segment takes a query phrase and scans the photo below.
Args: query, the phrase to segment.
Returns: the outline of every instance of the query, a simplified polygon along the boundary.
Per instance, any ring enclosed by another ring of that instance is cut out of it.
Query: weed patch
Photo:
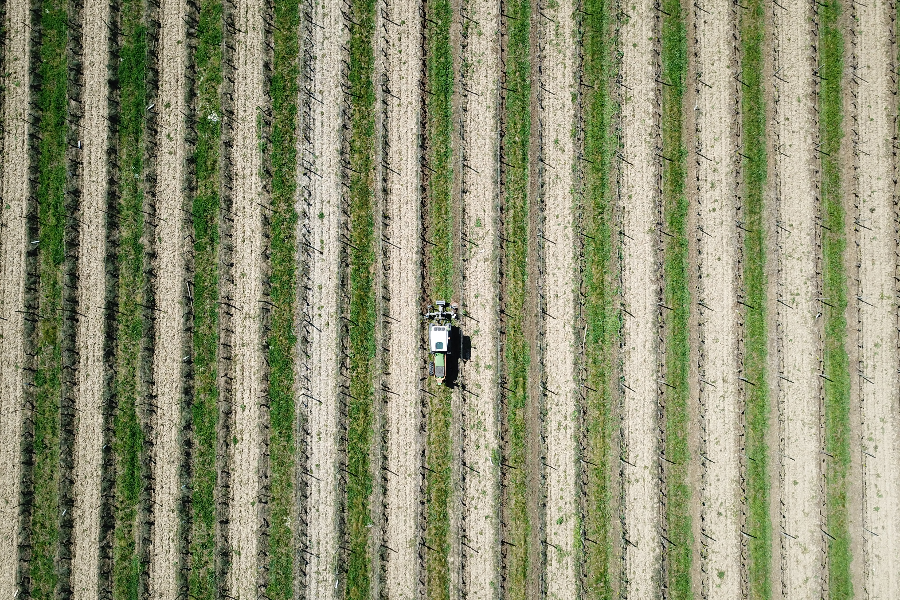
[[[687,153],[683,128],[683,102],[687,69],[687,45],[685,22],[679,0],[665,0],[662,30],[662,62],[663,80],[668,84],[663,86],[663,154],[668,157],[663,170],[663,211],[668,235],[664,252],[665,304],[673,309],[664,313],[664,330],[666,351],[665,378],[669,385],[665,389],[665,452],[669,461],[666,478],[666,505],[667,535],[673,543],[666,546],[667,584],[671,598],[691,598],[691,571],[693,539],[690,511],[692,493],[688,481],[688,469],[691,459],[688,443],[689,366],[690,362],[689,333],[690,295],[687,226],[688,204],[685,188]]]
[[[501,150],[505,164],[502,205],[503,241],[501,261],[502,279],[502,325],[505,332],[502,362],[502,378],[504,402],[501,407],[504,429],[505,486],[502,491],[504,526],[504,592],[510,600],[525,600],[528,575],[529,554],[528,541],[531,528],[527,509],[526,434],[527,378],[530,361],[529,347],[524,328],[525,301],[527,297],[528,202],[530,119],[530,34],[531,4],[526,0],[504,0],[502,10],[506,17],[504,92],[504,133]]]
[[[375,339],[370,333],[375,330],[375,298],[373,270],[375,262],[374,237],[374,175],[371,149],[374,142],[374,91],[372,83],[374,60],[372,45],[374,30],[375,0],[353,0],[354,23],[350,29],[350,58],[351,122],[350,163],[354,166],[350,178],[350,228],[352,243],[350,254],[350,318],[354,326],[350,328],[350,401],[348,409],[348,433],[347,468],[350,474],[347,481],[347,508],[346,535],[348,544],[346,597],[351,600],[364,600],[370,597],[372,558],[369,554],[370,501],[373,489],[370,454],[373,436],[373,382],[371,373],[375,357]]]
[[[118,405],[114,426],[114,449],[116,457],[116,498],[113,567],[113,593],[118,599],[138,600],[141,571],[145,568],[141,563],[136,542],[139,527],[139,502],[143,483],[141,459],[144,438],[137,410],[140,403],[140,366],[143,329],[142,293],[146,286],[144,275],[143,218],[144,116],[147,103],[147,30],[141,3],[136,0],[125,0],[121,12],[122,43],[118,76],[120,84],[119,156],[121,173],[119,180],[120,196],[118,259],[119,263],[118,346],[116,353],[116,390]]]
[[[617,291],[613,271],[612,254],[614,249],[612,208],[616,191],[613,173],[616,143],[611,126],[614,113],[618,108],[610,95],[610,86],[615,84],[613,48],[614,22],[609,0],[587,0],[582,22],[584,37],[583,80],[587,84],[583,108],[585,157],[584,170],[585,285],[586,293],[585,314],[587,330],[585,363],[587,370],[585,468],[588,472],[583,528],[585,537],[593,542],[584,545],[585,585],[592,597],[612,597],[614,542],[611,527],[615,517],[610,476],[610,462],[617,455],[611,444],[614,439],[613,394],[615,380],[612,375],[614,341],[618,338],[619,316],[616,304]]]
[[[269,152],[271,157],[272,183],[271,257],[270,296],[273,305],[268,343],[270,418],[269,458],[271,469],[271,526],[269,530],[269,577],[267,595],[273,600],[287,600],[293,597],[294,569],[293,565],[294,543],[290,524],[293,508],[293,479],[295,470],[294,415],[294,367],[296,339],[294,318],[296,302],[296,251],[295,236],[297,217],[294,207],[296,160],[294,137],[297,108],[298,53],[299,43],[297,37],[300,20],[298,4],[293,2],[275,2],[274,7],[274,63],[269,89],[273,118]]]
[[[744,235],[744,282],[747,307],[744,325],[744,377],[757,384],[748,387],[745,410],[745,442],[747,458],[747,516],[746,527],[749,534],[749,596],[755,600],[771,597],[771,524],[769,518],[769,497],[770,491],[767,436],[770,413],[766,369],[767,350],[765,250],[764,209],[764,195],[767,178],[766,133],[766,108],[762,77],[764,64],[763,55],[765,36],[765,3],[761,0],[749,0],[747,9],[741,11],[742,88],[743,204],[746,231]]]
[[[213,600],[216,592],[215,567],[215,514],[217,401],[218,293],[218,256],[220,117],[219,89],[222,76],[222,5],[220,0],[212,0],[201,3],[197,32],[198,37],[195,58],[197,81],[197,136],[194,154],[197,189],[193,204],[194,248],[194,377],[193,422],[194,444],[192,475],[192,530],[189,549],[191,569],[189,580],[190,596],[198,600]]]
[[[426,103],[428,152],[427,160],[433,171],[428,178],[426,204],[428,238],[432,243],[427,258],[429,280],[424,283],[429,300],[452,298],[454,266],[452,192],[452,104],[454,75],[450,35],[452,8],[450,0],[437,0],[427,3],[426,50],[428,95]],[[433,394],[428,396],[426,499],[426,524],[425,543],[433,549],[426,556],[426,595],[436,600],[449,598],[449,514],[451,510],[451,391],[430,381]]]
[[[54,598],[57,579],[55,561],[59,537],[58,515],[59,444],[61,371],[60,333],[62,325],[62,270],[64,259],[64,197],[66,185],[66,153],[67,67],[66,53],[67,35],[67,4],[59,0],[44,0],[40,13],[42,41],[40,51],[40,85],[37,103],[41,113],[40,121],[38,205],[40,246],[39,263],[40,290],[39,313],[45,316],[38,326],[36,387],[34,415],[34,502],[32,516],[32,558],[30,563],[31,593],[34,598]]]
[[[831,536],[828,541],[829,594],[834,599],[853,597],[850,563],[851,559],[847,499],[850,462],[850,366],[845,344],[847,293],[843,257],[845,248],[844,229],[845,221],[841,190],[839,156],[842,133],[842,79],[844,42],[840,26],[841,4],[839,0],[827,0],[819,7],[819,72],[821,76],[819,98],[822,175],[821,195],[823,220],[822,239],[823,265],[823,293],[829,303],[825,308],[824,368],[825,418],[826,451],[831,455],[827,463],[827,528]]]

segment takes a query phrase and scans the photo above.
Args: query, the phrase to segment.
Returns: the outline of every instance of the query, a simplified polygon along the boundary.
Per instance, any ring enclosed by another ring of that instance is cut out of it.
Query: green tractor
[[[430,354],[429,367],[429,375],[433,376],[439,383],[443,383],[447,375],[448,365],[448,356],[453,336],[453,328],[458,318],[458,304],[439,300],[433,306],[429,305],[424,319],[428,322],[428,333]]]

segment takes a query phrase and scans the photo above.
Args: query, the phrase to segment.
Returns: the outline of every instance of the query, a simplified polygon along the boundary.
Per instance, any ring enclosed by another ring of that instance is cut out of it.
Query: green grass
[[[663,79],[668,85],[663,85],[662,102],[663,154],[671,160],[664,161],[663,178],[663,217],[668,234],[664,252],[665,304],[673,309],[664,313],[666,351],[665,378],[669,386],[665,387],[665,418],[666,456],[673,464],[668,465],[666,483],[667,502],[666,506],[667,536],[673,544],[665,546],[667,584],[671,598],[692,598],[691,573],[693,539],[691,528],[691,491],[688,481],[688,470],[691,459],[688,443],[689,364],[690,360],[689,337],[690,294],[687,220],[688,202],[685,192],[686,162],[687,154],[683,129],[682,106],[687,68],[687,47],[685,23],[680,1],[664,0],[663,9],[669,14],[663,16],[662,35],[662,65]]]
[[[454,262],[446,258],[453,255],[453,221],[451,193],[453,176],[451,139],[452,133],[452,104],[454,77],[452,54],[449,37],[452,20],[451,0],[437,0],[428,4],[430,17],[436,24],[428,24],[426,33],[428,42],[427,67],[428,89],[426,111],[428,122],[429,166],[435,171],[428,177],[428,233],[432,243],[429,247],[429,291],[435,298],[448,297],[453,291]]]
[[[58,544],[58,482],[61,363],[59,336],[62,320],[61,308],[62,296],[61,274],[64,257],[63,235],[65,223],[63,204],[66,181],[66,122],[67,64],[65,51],[67,40],[67,4],[60,0],[45,0],[40,13],[42,35],[40,75],[41,84],[37,102],[41,111],[39,153],[39,184],[37,193],[39,217],[39,267],[40,285],[39,312],[42,316],[38,329],[36,386],[34,418],[34,503],[32,517],[32,559],[30,565],[33,598],[49,599],[54,597],[57,577],[54,561]]]
[[[503,414],[507,427],[507,443],[504,449],[508,475],[507,486],[503,491],[504,517],[506,524],[506,595],[511,600],[525,600],[530,556],[528,544],[531,527],[526,501],[527,496],[526,449],[527,377],[530,361],[529,347],[524,328],[525,301],[527,297],[528,201],[530,119],[530,27],[531,7],[528,0],[504,0],[502,11],[507,15],[507,52],[505,64],[505,130],[503,153],[506,164],[503,205],[504,248],[503,265],[505,346],[503,360],[503,371],[505,382]]]
[[[370,469],[370,454],[373,437],[373,383],[371,374],[375,356],[375,339],[370,333],[375,329],[375,300],[373,268],[375,264],[374,237],[374,166],[371,149],[374,142],[374,89],[372,83],[374,60],[372,46],[375,10],[375,0],[354,0],[352,5],[355,24],[351,25],[349,82],[351,91],[351,122],[350,163],[355,169],[350,174],[350,234],[352,241],[350,252],[350,317],[353,324],[350,329],[350,395],[348,414],[349,423],[347,457],[348,476],[346,495],[346,535],[349,548],[346,567],[347,576],[345,596],[350,600],[367,600],[370,596],[372,558],[368,550],[371,499],[373,484]]]
[[[119,157],[120,163],[119,264],[118,347],[116,353],[116,391],[119,404],[114,426],[114,446],[116,457],[116,498],[113,585],[114,596],[119,599],[138,600],[141,566],[136,546],[136,534],[138,527],[140,493],[143,483],[140,458],[143,445],[143,433],[138,417],[141,344],[143,336],[142,292],[144,288],[143,213],[144,114],[147,101],[146,79],[147,63],[147,30],[143,20],[142,3],[138,0],[124,0],[121,11],[122,43],[119,70],[120,94]]]
[[[449,554],[450,550],[449,527],[449,516],[451,509],[451,424],[452,418],[451,409],[450,390],[440,388],[432,382],[428,382],[433,395],[428,397],[427,448],[427,465],[430,470],[426,472],[426,526],[425,543],[434,550],[426,550],[426,586],[428,598],[441,599],[449,599]]]
[[[847,292],[843,258],[845,247],[839,156],[842,133],[842,113],[841,86],[844,42],[840,26],[841,0],[825,0],[819,7],[819,54],[821,82],[819,98],[822,172],[821,202],[824,225],[822,242],[823,260],[823,294],[831,305],[824,308],[825,323],[824,358],[826,378],[824,382],[827,453],[832,455],[827,464],[827,528],[831,536],[828,543],[829,592],[832,599],[852,598],[853,590],[850,569],[851,558],[847,500],[850,460],[850,367],[845,345]]]
[[[583,102],[585,158],[584,169],[585,284],[586,294],[585,312],[587,331],[586,356],[587,379],[586,412],[587,444],[584,468],[588,470],[587,505],[584,523],[585,535],[589,540],[583,549],[585,564],[585,591],[589,597],[609,598],[614,594],[614,541],[611,527],[616,516],[610,477],[610,464],[617,459],[611,443],[615,439],[615,421],[612,417],[615,379],[612,375],[614,341],[618,336],[620,315],[616,306],[617,290],[612,265],[614,247],[612,210],[616,192],[613,163],[616,142],[611,129],[612,118],[618,107],[609,94],[610,86],[615,85],[612,43],[615,27],[609,0],[587,0],[583,19],[584,43],[583,79],[587,85]]]
[[[748,387],[745,411],[745,445],[748,458],[746,483],[748,508],[746,528],[749,535],[749,596],[753,599],[771,598],[771,524],[769,518],[769,470],[766,438],[769,420],[769,400],[766,380],[767,333],[766,322],[766,293],[764,219],[765,204],[764,195],[767,177],[766,139],[766,109],[762,76],[764,63],[765,21],[765,5],[763,0],[747,0],[748,9],[741,12],[742,88],[743,161],[745,233],[744,238],[744,270],[745,302],[752,307],[746,310],[744,326],[744,377],[755,384]]]
[[[198,600],[213,600],[216,591],[215,570],[215,514],[217,402],[218,286],[217,262],[219,203],[219,154],[220,124],[207,118],[212,112],[221,116],[218,94],[222,76],[222,5],[220,0],[209,0],[201,3],[195,56],[197,89],[197,134],[195,150],[197,189],[192,208],[195,238],[194,251],[194,328],[193,332],[194,372],[193,424],[194,442],[192,474],[192,529],[189,549],[191,565],[189,587],[191,598]]]
[[[427,236],[431,243],[427,258],[429,280],[424,283],[429,300],[450,299],[453,293],[454,257],[453,238],[452,183],[453,176],[451,139],[452,133],[452,104],[454,75],[450,37],[452,8],[450,0],[437,0],[427,3],[427,15],[430,20],[426,27],[428,95],[426,104],[428,152],[427,161],[433,171],[428,178],[427,193]],[[433,395],[428,395],[427,460],[429,469],[426,473],[426,524],[425,543],[435,550],[426,550],[426,592],[428,597],[437,600],[449,598],[449,515],[451,508],[451,394],[449,389],[428,381]]]
[[[766,174],[766,114],[765,95],[762,78],[764,60],[763,55],[765,39],[765,3],[761,0],[751,0],[741,16],[741,47],[742,53],[741,78],[744,82],[742,99],[743,127],[743,158],[745,234],[744,239],[744,286],[748,307],[744,321],[744,377],[756,384],[749,387],[745,408],[747,467],[747,533],[753,536],[748,540],[750,560],[748,567],[750,597],[756,599],[772,597],[772,586],[770,570],[772,557],[772,532],[769,517],[769,475],[767,435],[769,423],[769,397],[766,382],[766,255],[764,226]]]
[[[273,177],[272,192],[271,251],[271,300],[273,305],[268,343],[270,418],[270,437],[269,442],[271,477],[269,548],[269,576],[267,595],[273,600],[287,600],[293,597],[293,535],[289,525],[294,500],[293,481],[295,467],[293,369],[296,339],[294,322],[296,269],[295,232],[297,217],[294,206],[296,152],[294,143],[295,121],[297,113],[298,39],[300,16],[297,2],[276,2],[275,6],[274,61],[269,93],[272,104],[273,121],[269,152]]]

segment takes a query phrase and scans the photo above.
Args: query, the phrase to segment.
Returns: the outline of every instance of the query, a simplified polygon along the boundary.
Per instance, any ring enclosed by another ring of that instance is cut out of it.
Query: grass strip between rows
[[[426,203],[428,221],[425,226],[430,244],[426,258],[429,280],[424,283],[429,302],[440,299],[450,300],[453,296],[454,259],[452,193],[453,172],[452,157],[452,104],[454,84],[453,54],[450,44],[450,32],[453,16],[451,0],[427,1],[426,42],[426,65],[427,73],[426,116],[427,162],[433,171],[428,179]],[[449,557],[450,551],[449,516],[451,509],[452,435],[451,390],[429,379],[431,393],[428,397],[426,496],[426,522],[425,543],[432,548],[426,555],[426,594],[429,599],[438,600],[449,598],[450,570]]]
[[[746,310],[744,325],[744,377],[757,385],[748,386],[745,409],[745,449],[747,456],[746,492],[748,505],[746,527],[749,534],[749,597],[755,600],[771,598],[771,524],[769,518],[770,490],[767,437],[770,414],[766,369],[767,352],[765,248],[764,199],[767,177],[766,133],[766,109],[763,81],[765,30],[765,4],[763,0],[747,0],[747,9],[741,11],[741,28],[742,129],[743,212],[745,220],[744,249],[744,284],[745,302],[752,307]]]
[[[121,175],[119,179],[120,197],[118,259],[119,263],[118,346],[116,350],[116,390],[118,405],[114,426],[114,447],[116,458],[116,497],[113,566],[113,594],[117,599],[138,600],[140,573],[145,566],[141,565],[137,545],[140,493],[143,484],[141,454],[144,439],[137,408],[140,403],[140,365],[143,334],[143,295],[146,285],[143,269],[144,261],[143,228],[144,117],[147,104],[147,33],[142,2],[138,0],[123,0],[121,11],[121,45],[118,77],[120,85],[119,155]]]
[[[215,570],[215,517],[217,390],[218,302],[218,257],[220,117],[219,89],[222,78],[222,0],[202,0],[200,8],[195,59],[197,92],[196,99],[197,129],[194,155],[197,183],[197,189],[193,204],[194,248],[194,376],[193,423],[194,443],[192,475],[192,529],[189,548],[191,568],[189,579],[189,593],[193,600],[213,600],[216,591]]]
[[[584,525],[585,536],[594,542],[584,546],[585,571],[584,592],[591,597],[612,597],[615,572],[612,525],[615,519],[610,464],[616,454],[611,444],[615,437],[615,421],[613,417],[615,379],[612,373],[614,344],[619,332],[619,311],[615,308],[617,295],[612,259],[614,246],[612,209],[616,192],[613,162],[616,143],[611,125],[617,106],[609,92],[615,81],[613,47],[614,23],[610,0],[586,0],[583,19],[584,45],[583,80],[588,86],[584,98],[584,150],[586,159],[584,171],[585,283],[586,294],[585,315],[587,329],[585,362],[587,370],[586,413],[586,461],[583,468],[588,469],[587,506]]]
[[[34,417],[34,501],[32,517],[32,555],[30,569],[32,598],[49,599],[54,597],[57,578],[55,563],[59,536],[58,519],[59,435],[61,364],[59,337],[62,324],[62,270],[64,259],[64,199],[66,178],[67,40],[67,4],[61,0],[44,0],[40,13],[42,36],[40,52],[40,84],[37,103],[41,112],[40,121],[38,205],[39,219],[39,269],[40,283],[39,314],[43,315],[38,330],[36,387]]]
[[[528,541],[531,527],[527,511],[526,430],[527,378],[530,361],[529,347],[524,330],[525,301],[527,297],[528,201],[530,118],[530,29],[531,7],[529,0],[503,0],[502,12],[506,17],[505,104],[503,143],[502,153],[506,164],[503,184],[503,284],[505,344],[503,357],[505,381],[503,415],[507,429],[507,446],[504,450],[507,467],[507,485],[503,491],[506,539],[505,592],[508,600],[524,600],[526,596],[527,570],[529,562]]]
[[[268,343],[270,418],[269,456],[271,473],[269,548],[269,578],[266,595],[273,600],[290,600],[293,596],[293,538],[290,523],[293,511],[293,482],[295,465],[294,416],[294,366],[296,339],[294,318],[296,301],[296,249],[295,236],[297,217],[294,205],[296,185],[296,154],[295,137],[297,108],[298,56],[299,48],[298,35],[300,20],[299,4],[295,2],[275,2],[274,7],[274,63],[269,89],[273,115],[270,149],[272,176],[271,261],[270,294],[273,305]]]
[[[367,600],[370,596],[372,557],[369,551],[370,502],[373,486],[370,468],[373,434],[373,386],[372,371],[376,349],[374,336],[376,311],[373,268],[375,263],[374,226],[374,163],[371,150],[374,143],[374,94],[373,79],[374,57],[372,47],[375,17],[375,0],[352,0],[353,22],[350,28],[350,60],[349,81],[351,97],[351,132],[349,161],[354,170],[350,172],[350,234],[352,241],[350,252],[350,342],[350,395],[348,413],[347,469],[351,475],[347,478],[346,501],[346,536],[349,549],[347,556],[345,597],[351,600]]]
[[[846,322],[847,290],[843,259],[845,247],[844,228],[845,224],[839,160],[842,131],[842,81],[844,41],[839,23],[842,9],[840,0],[825,0],[819,4],[819,70],[820,78],[819,101],[822,178],[821,194],[823,223],[822,235],[823,269],[823,294],[830,304],[825,307],[824,367],[825,421],[826,450],[833,458],[828,458],[826,478],[827,528],[831,536],[828,542],[829,594],[834,599],[854,597],[850,569],[851,558],[847,500],[850,463],[850,396],[849,361],[846,349]]]
[[[271,472],[271,527],[269,531],[269,577],[267,595],[273,600],[289,600],[293,595],[293,538],[290,526],[294,494],[293,487],[295,445],[294,440],[294,366],[296,339],[294,319],[296,298],[296,251],[295,236],[297,217],[294,205],[296,185],[296,147],[294,141],[297,107],[299,4],[291,2],[275,2],[274,62],[269,91],[273,115],[270,149],[272,165],[271,278],[270,294],[273,305],[268,343],[270,414],[270,434],[269,445]]]
[[[665,546],[669,597],[675,599],[692,598],[691,573],[693,542],[691,516],[691,491],[687,476],[691,457],[688,442],[690,348],[689,344],[690,288],[687,221],[688,201],[685,191],[687,152],[683,127],[683,105],[687,68],[687,41],[684,17],[680,0],[664,0],[662,21],[662,74],[667,85],[662,86],[662,118],[663,154],[670,159],[663,163],[663,218],[668,233],[664,253],[664,303],[673,310],[664,312],[665,358],[665,379],[669,384],[665,389],[665,452],[668,460],[666,480],[666,505],[667,535],[672,543]]]

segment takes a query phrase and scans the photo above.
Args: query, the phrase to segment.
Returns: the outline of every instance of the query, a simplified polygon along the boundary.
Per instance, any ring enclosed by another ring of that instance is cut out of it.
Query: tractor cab
[[[435,377],[442,384],[447,374],[447,358],[450,350],[452,330],[457,318],[458,305],[454,302],[448,305],[446,301],[440,300],[435,303],[436,306],[429,306],[424,317],[429,322],[428,331],[430,358],[429,363],[429,374]]]
[[[449,347],[450,325],[437,325],[433,324],[429,326],[429,334],[430,348],[431,352],[447,352]]]
[[[452,325],[439,325],[431,324],[429,327],[429,344],[433,359],[430,369],[432,375],[436,377],[441,382],[446,375],[446,354],[449,348],[450,329]]]

